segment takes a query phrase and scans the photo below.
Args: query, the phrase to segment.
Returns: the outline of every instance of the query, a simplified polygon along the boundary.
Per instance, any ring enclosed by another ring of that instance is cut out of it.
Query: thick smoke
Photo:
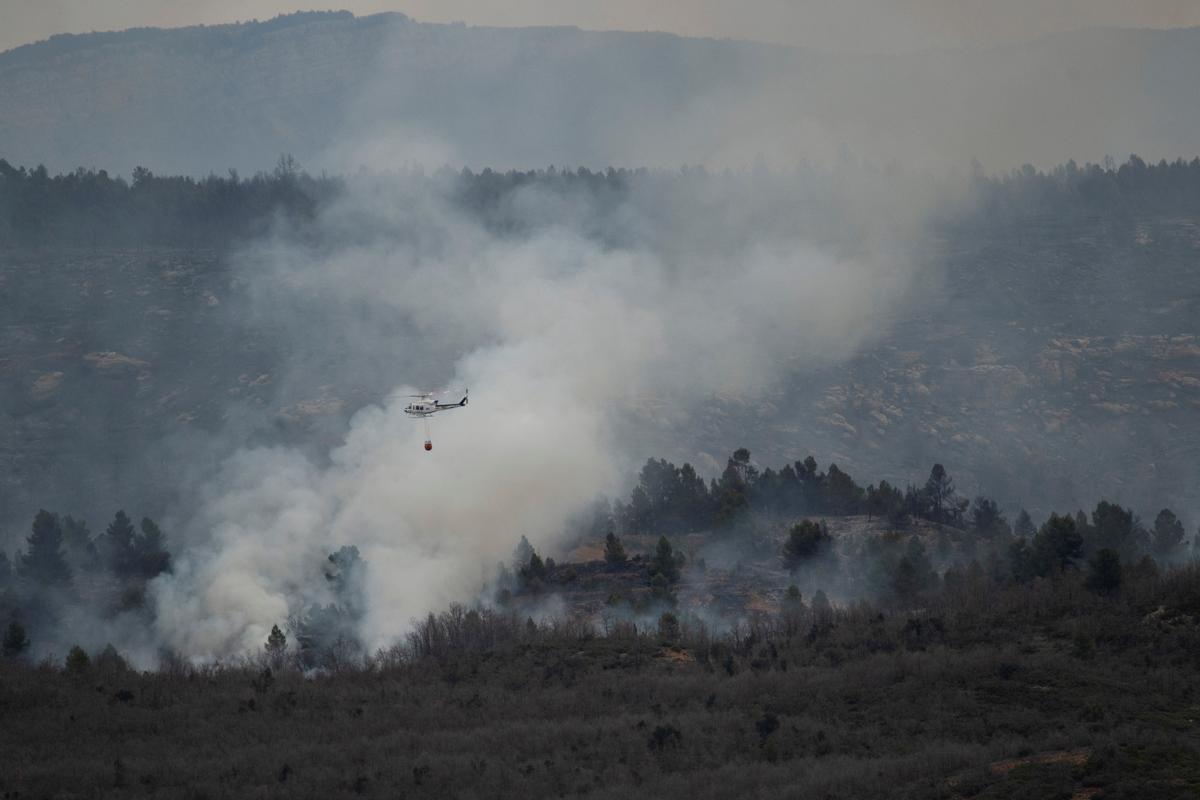
[[[841,358],[880,332],[884,312],[902,303],[912,270],[900,247],[816,245],[780,230],[767,231],[733,197],[713,204],[714,214],[622,246],[579,225],[543,225],[521,236],[498,236],[455,210],[429,183],[360,177],[304,238],[282,234],[247,251],[241,260],[257,312],[291,320],[298,348],[345,347],[347,363],[395,364],[395,392],[383,403],[361,409],[327,459],[288,449],[246,449],[234,455],[208,487],[202,515],[193,522],[175,572],[157,585],[158,623],[163,643],[193,658],[221,657],[259,647],[272,626],[324,600],[323,556],[345,545],[356,545],[367,562],[363,638],[369,647],[383,646],[405,630],[413,617],[452,600],[470,598],[523,534],[550,551],[571,516],[602,491],[616,490],[642,435],[666,418],[679,421],[716,392],[735,391],[751,396],[775,380],[785,359],[793,370]],[[468,408],[439,414],[432,422],[434,450],[423,451],[424,425],[402,413],[408,394],[431,385],[472,389]],[[530,189],[520,202],[532,218],[562,199]],[[878,236],[894,244],[894,225]]]

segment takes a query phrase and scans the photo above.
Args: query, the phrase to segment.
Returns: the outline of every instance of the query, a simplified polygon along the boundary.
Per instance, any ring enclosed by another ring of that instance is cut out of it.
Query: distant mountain
[[[333,12],[297,14],[245,24],[58,36],[0,54],[0,156],[14,163],[45,163],[53,170],[98,165],[126,170],[144,162],[164,171],[206,172],[258,168],[287,151],[311,169],[449,162],[484,166],[746,163],[760,155],[774,162],[833,158],[847,150],[880,159],[964,163],[975,155],[991,168],[1138,153],[1152,159],[1200,154],[1200,28],[1165,31],[1099,29],[1051,36],[1030,43],[981,51],[941,51],[905,56],[836,56],[792,48],[726,40],[692,39],[657,33],[589,32],[571,28],[491,28],[418,23],[398,13],[361,17]]]

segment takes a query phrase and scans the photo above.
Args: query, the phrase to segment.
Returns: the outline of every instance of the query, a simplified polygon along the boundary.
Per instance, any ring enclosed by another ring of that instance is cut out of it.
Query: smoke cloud
[[[246,250],[240,261],[258,312],[292,320],[299,350],[344,347],[347,364],[394,365],[396,391],[383,402],[359,410],[340,444],[325,456],[278,448],[245,449],[232,456],[208,486],[174,574],[160,579],[155,590],[161,639],[190,658],[212,659],[259,648],[271,628],[314,603],[329,602],[321,572],[325,555],[345,545],[357,546],[367,563],[363,638],[369,647],[384,646],[406,630],[412,618],[453,600],[472,598],[522,535],[552,553],[570,518],[603,491],[619,490],[631,460],[644,455],[639,438],[667,418],[678,424],[715,393],[734,391],[750,397],[775,381],[785,360],[792,371],[844,357],[881,332],[881,321],[902,302],[914,272],[890,220],[850,248],[770,228],[735,196],[713,199],[713,216],[659,227],[648,237],[572,224],[539,225],[522,235],[498,235],[457,211],[427,182],[360,176],[304,237],[281,234]],[[409,394],[432,386],[471,388],[469,407],[435,415],[432,453],[423,451],[424,425],[402,413]],[[518,218],[545,219],[547,209],[570,202],[531,188],[519,200]]]

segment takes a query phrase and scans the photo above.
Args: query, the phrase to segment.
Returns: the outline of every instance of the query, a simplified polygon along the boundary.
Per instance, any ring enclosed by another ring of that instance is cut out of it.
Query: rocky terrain
[[[61,498],[93,518],[109,515],[113,497],[135,496],[160,509],[182,486],[184,472],[207,465],[209,454],[226,449],[234,435],[326,444],[321,422],[344,417],[392,387],[388,384],[327,386],[320,361],[310,362],[312,369],[280,386],[286,344],[268,329],[239,315],[237,294],[223,256],[216,252],[160,250],[97,251],[65,250],[5,251],[0,290],[4,312],[0,335],[0,410],[6,423],[0,429],[0,458],[4,459],[0,507],[5,515],[28,516],[27,511]]]
[[[713,416],[710,436],[726,445],[746,444],[766,464],[801,458],[810,451],[853,472],[902,483],[917,480],[934,460],[952,466],[965,493],[984,492],[1044,513],[1068,502],[1087,508],[1094,496],[1121,497],[1138,507],[1200,508],[1200,336],[1200,274],[1195,269],[1200,238],[1195,219],[1162,219],[1114,227],[1094,222],[1048,224],[947,236],[931,258],[944,269],[914,291],[919,298],[884,338],[847,364],[828,371],[817,381],[797,380],[779,389],[751,436],[721,435],[727,418]]]
[[[965,496],[984,491],[1012,510],[1021,505],[1041,514],[1068,504],[1089,507],[1101,496],[1133,506],[1146,516],[1167,505],[1190,520],[1200,511],[1200,272],[1195,268],[1200,229],[1192,219],[1152,219],[1120,226],[1085,221],[946,233],[932,248],[923,281],[881,337],[846,364],[791,378],[757,396],[717,397],[685,423],[648,431],[635,457],[668,456],[714,475],[731,449],[744,445],[764,464],[775,465],[814,454],[823,465],[833,461],[865,481],[919,482],[935,460],[947,464]],[[366,368],[352,353],[288,341],[281,321],[248,312],[244,289],[221,251],[50,249],[5,250],[0,281],[0,409],[6,422],[0,429],[0,505],[11,537],[41,504],[104,519],[116,497],[135,500],[155,517],[174,502],[187,470],[202,470],[233,441],[291,442],[324,453],[354,411],[381,398],[401,379],[400,370]]]

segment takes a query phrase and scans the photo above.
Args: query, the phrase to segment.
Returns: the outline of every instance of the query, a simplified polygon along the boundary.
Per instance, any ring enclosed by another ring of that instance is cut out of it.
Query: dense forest
[[[9,621],[0,668],[0,791],[45,797],[96,790],[149,795],[254,793],[277,797],[384,796],[669,795],[771,797],[792,791],[829,797],[1026,797],[1188,798],[1200,791],[1200,736],[1195,723],[1200,646],[1200,572],[1184,562],[1183,526],[1164,510],[1149,532],[1126,510],[1102,501],[1090,516],[1053,515],[1037,529],[1024,513],[1011,527],[980,498],[965,515],[944,470],[936,466],[922,488],[916,513],[944,519],[930,530],[896,513],[868,548],[889,573],[887,593],[842,604],[788,585],[777,603],[723,625],[675,596],[688,581],[717,580],[717,568],[687,560],[663,535],[653,553],[626,553],[639,532],[692,530],[669,500],[638,522],[626,513],[665,481],[691,471],[656,459],[647,464],[629,502],[610,519],[602,563],[556,563],[522,540],[497,595],[415,621],[407,638],[371,653],[352,641],[355,573],[365,567],[351,547],[330,554],[324,573],[338,602],[274,627],[258,653],[200,666],[164,652],[156,671],[138,672],[114,646],[43,657],[37,667],[25,658],[37,627]],[[123,512],[96,538],[81,523],[41,512],[5,590],[6,602],[71,589],[103,575],[128,609],[139,606],[146,579],[172,566],[156,525],[144,519],[140,536]],[[725,542],[755,535],[749,518],[780,514],[787,530],[775,555],[784,582],[827,553],[856,558],[830,540],[826,525],[839,517],[812,513],[840,494],[828,488],[853,479],[792,466],[812,494],[792,496],[785,513],[758,490],[747,492],[743,516],[697,517]],[[639,614],[612,596],[599,618],[535,612],[539,599],[587,580],[614,587],[630,576],[650,593]],[[743,453],[735,453],[722,480],[756,486]],[[39,756],[46,747],[70,748],[69,764]]]
[[[344,192],[347,178],[309,175],[289,156],[282,156],[274,169],[245,178],[232,171],[226,176],[159,176],[141,166],[128,179],[100,170],[82,168],[53,176],[43,167],[16,167],[0,158],[0,243],[31,245],[227,245],[260,236],[277,224],[289,224],[302,231],[305,222]],[[1200,159],[1148,164],[1134,154],[1124,164],[1064,164],[1044,172],[1029,166],[993,177],[977,171],[969,177],[967,200],[945,220],[952,223],[979,224],[1047,215],[1062,219],[1093,216],[1128,217],[1151,213],[1200,213]],[[678,171],[614,168],[601,171],[548,168],[541,170],[499,172],[443,169],[434,173],[408,172],[392,178],[431,190],[465,211],[478,216],[497,232],[512,231],[528,222],[511,208],[511,197],[523,189],[535,188],[561,199],[584,196],[596,211],[609,212],[636,188],[658,193],[682,189],[700,180],[734,184],[754,181],[761,190],[765,174],[751,171],[711,173],[699,167]],[[775,174],[772,179],[778,192],[794,192],[797,185],[816,195],[838,182],[838,173],[800,166],[793,174]],[[687,192],[672,191],[672,196],[687,196]]]
[[[693,468],[651,458],[642,469],[628,501],[599,499],[590,513],[577,519],[573,536],[579,541],[603,542],[603,562],[577,563],[545,557],[524,537],[479,599],[489,608],[537,607],[547,594],[579,590],[581,571],[590,585],[605,585],[606,570],[616,574],[602,613],[581,602],[570,612],[587,626],[605,614],[617,614],[633,622],[675,612],[680,602],[675,586],[686,578],[703,582],[708,561],[679,547],[696,533],[738,554],[737,559],[776,561],[790,581],[806,570],[826,605],[827,590],[841,601],[869,599],[893,610],[920,608],[930,594],[984,577],[999,586],[1014,586],[1084,574],[1086,587],[1104,595],[1117,594],[1128,576],[1144,578],[1193,559],[1200,534],[1190,540],[1184,523],[1170,509],[1161,509],[1147,527],[1133,511],[1102,499],[1091,512],[1052,514],[1039,527],[1025,510],[1010,524],[990,498],[961,498],[943,465],[934,465],[925,483],[900,490],[883,481],[864,488],[834,464],[822,473],[813,457],[782,468],[759,470],[743,447],[732,454],[722,475],[706,485]],[[62,642],[62,618],[75,617],[80,606],[105,619],[123,618],[148,628],[153,624],[154,604],[147,597],[147,584],[173,567],[166,536],[152,519],[142,519],[139,532],[125,512],[119,510],[103,532],[93,536],[86,522],[42,510],[35,516],[23,551],[0,555],[0,619],[6,620],[5,655],[21,657],[39,635]],[[357,629],[366,611],[361,579],[368,566],[355,546],[345,546],[330,554],[322,570],[330,603],[312,604],[275,623],[278,634],[291,634],[295,666],[308,669],[360,661],[367,653]],[[874,534],[860,538],[831,536],[826,519],[847,517],[878,521]],[[653,551],[629,553],[623,540],[655,542]],[[741,607],[721,624],[733,623],[747,611]],[[53,660],[55,656],[43,645],[35,651]]]

